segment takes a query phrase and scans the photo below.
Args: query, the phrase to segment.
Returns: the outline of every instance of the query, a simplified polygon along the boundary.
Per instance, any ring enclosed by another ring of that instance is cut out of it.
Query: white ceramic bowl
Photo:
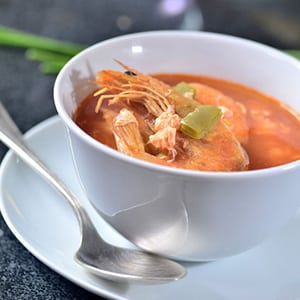
[[[299,203],[300,161],[264,170],[226,173],[193,171],[168,168],[138,160],[120,153],[96,141],[81,130],[72,120],[72,115],[79,103],[95,86],[88,83],[88,79],[94,79],[97,71],[108,68],[120,69],[113,59],[119,59],[126,64],[146,73],[169,72],[200,74],[234,81],[254,88],[277,98],[300,111],[300,63],[277,50],[257,43],[233,37],[203,32],[169,31],[160,31],[128,35],[102,42],[90,47],[72,59],[59,74],[55,83],[54,94],[56,108],[68,130],[74,161],[82,184],[89,199],[100,215],[122,234],[142,248],[156,253],[184,260],[201,261],[216,259],[236,254],[251,248],[279,230],[297,210]]]

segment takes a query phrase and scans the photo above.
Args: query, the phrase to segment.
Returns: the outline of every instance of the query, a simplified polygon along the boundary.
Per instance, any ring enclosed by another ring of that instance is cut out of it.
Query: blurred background
[[[134,32],[165,29],[202,30],[229,34],[250,39],[267,44],[280,49],[300,48],[300,0],[153,0],[149,1],[133,0],[0,0],[0,24],[32,33],[66,41],[89,45],[108,38]],[[13,109],[13,114],[23,130],[27,130],[33,125],[51,115],[55,114],[52,98],[52,89],[55,76],[41,76],[36,63],[27,61],[24,57],[24,50],[0,46],[0,74],[3,78],[0,82],[1,99]]]
[[[26,1],[16,0],[0,0],[0,23],[28,31],[87,44],[122,34],[140,31],[166,29],[186,29],[211,31],[231,34],[248,38],[270,44],[276,47],[299,47],[300,9],[300,1],[296,0],[171,0],[153,0],[149,1],[131,0],[64,0],[60,1],[50,0],[30,0]]]
[[[129,33],[152,30],[172,29],[187,30],[201,30],[228,34],[254,40],[281,49],[300,49],[300,0],[294,0],[110,0],[0,0],[0,26],[5,26],[44,36],[85,45],[90,45],[109,38]],[[77,287],[50,270],[33,257],[12,235],[0,215],[0,299],[81,299],[101,299]],[[25,50],[12,47],[0,46],[0,99],[11,114],[22,131],[26,131],[41,121],[56,114],[53,103],[52,90],[56,74],[46,75],[41,73],[36,62],[30,61],[25,58]],[[0,145],[0,162],[7,150],[4,146]]]
[[[50,0],[30,0],[26,1],[16,0],[0,0],[0,24],[11,26],[36,33],[88,44],[114,36],[138,31],[168,29],[186,29],[211,31],[231,34],[257,40],[278,47],[299,47],[300,9],[300,1],[296,0],[171,0],[153,0],[149,1],[131,0],[64,0],[60,1]]]

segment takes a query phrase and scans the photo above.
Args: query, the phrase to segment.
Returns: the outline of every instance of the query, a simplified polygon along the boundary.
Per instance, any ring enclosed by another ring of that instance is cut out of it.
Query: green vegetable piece
[[[177,84],[173,89],[180,94],[186,97],[194,99],[196,94],[196,90],[191,86],[187,83],[183,82],[181,82]]]
[[[203,138],[214,126],[218,122],[222,115],[222,111],[218,107],[209,105],[201,105],[194,110],[181,120],[181,131],[192,138],[199,139]]]

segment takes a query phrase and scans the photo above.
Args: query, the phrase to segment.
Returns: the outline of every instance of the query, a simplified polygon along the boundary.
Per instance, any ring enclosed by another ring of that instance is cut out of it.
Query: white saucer
[[[186,264],[188,275],[183,279],[172,283],[150,285],[134,284],[118,284],[97,278],[87,273],[73,261],[73,255],[77,248],[79,241],[79,232],[76,218],[66,202],[41,179],[10,152],[3,160],[0,170],[0,204],[1,212],[7,224],[18,239],[31,253],[51,268],[78,285],[96,294],[113,299],[145,300],[164,299],[247,300],[292,300],[300,299],[300,211],[282,231],[258,247],[240,255],[214,262],[193,264]],[[71,188],[82,200],[84,205],[94,220],[97,228],[109,242],[122,246],[133,246],[124,239],[102,220],[97,216],[83,195],[75,176],[64,128],[57,116],[53,117],[37,126],[26,134],[26,138],[32,147]]]

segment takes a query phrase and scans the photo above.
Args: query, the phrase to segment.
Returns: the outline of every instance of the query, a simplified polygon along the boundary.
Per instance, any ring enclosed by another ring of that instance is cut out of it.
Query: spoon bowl
[[[57,176],[52,173],[48,168],[25,143],[18,128],[0,102],[0,140],[11,149],[26,163],[41,175],[59,192],[60,192],[69,203],[77,216],[81,231],[81,244],[75,255],[75,261],[92,273],[100,277],[111,280],[121,282],[165,282],[179,279],[183,277],[186,272],[184,267],[177,263],[171,260],[139,250],[127,249],[114,246],[104,241],[97,231],[81,203],[76,197]]]

